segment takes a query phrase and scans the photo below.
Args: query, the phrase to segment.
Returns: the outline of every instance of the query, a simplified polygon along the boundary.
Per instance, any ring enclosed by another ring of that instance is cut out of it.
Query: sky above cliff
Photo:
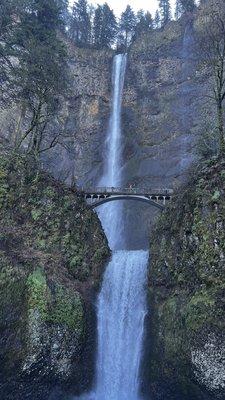
[[[128,3],[136,12],[140,9],[143,9],[147,11],[147,10],[151,12],[153,16],[155,16],[154,15],[159,3],[158,0],[90,0],[90,4],[91,3],[96,6],[98,4],[104,4],[106,1],[118,16],[124,11]],[[171,5],[174,6],[175,2],[175,0],[171,0]],[[70,0],[70,3],[73,4],[75,0]]]

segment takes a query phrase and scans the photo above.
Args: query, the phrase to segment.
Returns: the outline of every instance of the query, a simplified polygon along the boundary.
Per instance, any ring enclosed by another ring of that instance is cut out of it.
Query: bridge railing
[[[124,194],[143,195],[172,195],[173,193],[173,189],[159,188],[153,189],[155,188],[141,188],[131,187],[127,188],[115,187],[82,187],[81,186],[80,191],[86,194],[106,194],[104,195],[111,194],[115,194],[120,195]]]

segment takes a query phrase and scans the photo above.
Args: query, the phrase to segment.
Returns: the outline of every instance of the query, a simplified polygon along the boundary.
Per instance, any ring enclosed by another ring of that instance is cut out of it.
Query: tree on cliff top
[[[69,13],[68,9],[69,5],[69,0],[57,0],[58,7],[60,11],[60,19],[61,31],[62,29],[65,33],[66,31],[66,27],[68,26],[69,20]]]
[[[117,23],[116,18],[113,12],[110,8],[106,2],[103,6],[99,5],[98,6],[95,11],[94,18],[93,28],[94,44],[97,48],[104,48],[108,47],[110,48],[114,43],[116,38],[117,32]]]
[[[225,145],[224,122],[224,110],[223,110],[225,99],[225,2],[222,0],[209,0],[202,9],[199,15],[197,23],[199,44],[203,53],[204,59],[204,64],[212,77],[212,85],[209,97],[213,99],[216,105],[217,115],[217,129],[219,134],[220,154],[225,154]]]
[[[70,20],[69,31],[69,35],[74,42],[79,46],[83,47],[87,47],[91,42],[91,20],[87,0],[78,0],[73,6],[71,19]]]
[[[168,0],[159,0],[159,6],[161,17],[161,22],[162,26],[164,26],[168,23],[171,18],[171,10],[170,1]]]
[[[184,11],[183,7],[180,1],[181,0],[176,0],[175,11],[175,19],[178,20],[183,13]]]
[[[135,14],[131,7],[128,5],[125,11],[122,13],[120,23],[120,36],[122,43],[126,49],[127,49],[130,43],[135,32],[136,23],[137,23]]]
[[[160,23],[160,14],[159,10],[156,10],[156,11],[153,24],[154,28],[156,29],[160,28],[161,24]]]
[[[175,19],[178,20],[183,13],[186,12],[192,12],[194,11],[196,7],[196,3],[195,0],[176,0],[175,13]]]
[[[196,6],[195,0],[178,0],[178,3],[179,1],[182,7],[184,12],[186,11],[189,12],[193,12]]]
[[[153,29],[153,21],[150,12],[146,12],[146,14],[143,10],[139,10],[137,14],[137,22],[135,30],[135,36],[138,36],[144,33],[148,32]]]

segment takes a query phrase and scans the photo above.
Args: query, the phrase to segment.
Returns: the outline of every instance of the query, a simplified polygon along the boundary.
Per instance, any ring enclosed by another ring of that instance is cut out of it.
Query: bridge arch
[[[98,207],[109,202],[116,201],[126,200],[135,201],[141,202],[147,204],[148,206],[152,206],[162,210],[167,203],[172,199],[173,193],[173,189],[169,189],[163,188],[159,189],[143,188],[124,188],[106,187],[88,188],[82,187],[78,193],[81,197],[85,199],[88,205],[93,209]]]
[[[120,195],[116,196],[117,195],[113,196],[102,198],[102,196],[98,198],[98,199],[96,202],[90,203],[90,207],[94,209],[100,206],[109,202],[115,201],[126,200],[138,201],[155,207],[161,210],[165,207],[161,204],[151,199],[146,197],[142,197],[133,195]],[[94,200],[96,199],[95,197]]]

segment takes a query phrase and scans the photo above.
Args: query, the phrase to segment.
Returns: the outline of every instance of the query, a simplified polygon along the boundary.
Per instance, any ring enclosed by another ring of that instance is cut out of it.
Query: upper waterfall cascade
[[[145,286],[147,270],[148,251],[133,251],[119,250],[123,245],[123,209],[120,202],[116,202],[100,206],[99,216],[109,241],[110,246],[113,251],[112,259],[106,269],[100,294],[98,300],[97,308],[98,320],[98,347],[96,367],[96,379],[94,391],[85,397],[90,400],[139,400],[139,369],[141,357],[144,325],[146,310]],[[122,147],[121,116],[122,98],[127,57],[121,54],[114,57],[112,82],[113,90],[112,107],[106,143],[106,156],[103,175],[98,186],[117,186],[121,185]]]
[[[112,106],[108,129],[105,146],[105,152],[106,156],[105,158],[103,175],[99,182],[99,186],[120,186],[121,182],[122,150],[121,118],[122,98],[127,60],[127,56],[121,54],[114,57],[112,77],[112,86],[113,91],[112,96]],[[113,204],[101,207],[99,211],[99,216],[108,239],[111,249],[121,249],[123,240],[122,217],[122,204]]]

